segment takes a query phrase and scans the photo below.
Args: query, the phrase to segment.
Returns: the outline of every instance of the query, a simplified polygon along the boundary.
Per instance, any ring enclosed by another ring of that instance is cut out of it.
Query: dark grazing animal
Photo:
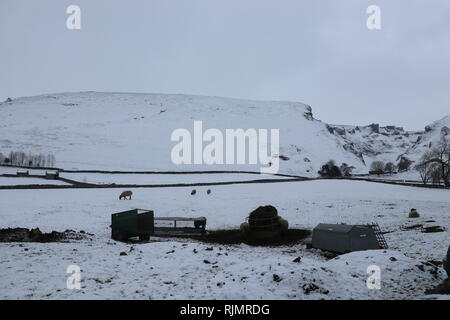
[[[127,196],[129,200],[131,200],[132,192],[133,191],[125,191],[121,193],[119,197],[119,200],[123,199],[127,199]]]

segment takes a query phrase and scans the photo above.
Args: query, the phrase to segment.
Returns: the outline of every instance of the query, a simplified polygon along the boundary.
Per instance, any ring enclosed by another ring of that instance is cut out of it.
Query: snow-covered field
[[[0,174],[11,174],[15,175],[18,171],[28,171],[30,175],[45,175],[46,170],[40,169],[23,169],[16,167],[0,166]],[[52,170],[47,170],[50,171]]]
[[[9,185],[68,185],[68,184],[62,181],[54,180],[49,180],[38,178],[34,178],[22,177],[18,178],[12,177],[0,177],[0,185],[4,186]]]
[[[415,170],[411,170],[409,171],[391,174],[375,175],[368,175],[367,177],[371,179],[389,180],[400,181],[406,181],[422,183],[422,181],[420,177],[420,174]]]
[[[238,181],[244,181],[268,179],[292,179],[288,177],[264,174],[229,173],[223,174],[224,173],[192,174],[115,174],[93,173],[69,173],[64,172],[60,173],[61,177],[77,181],[98,184],[109,184],[113,183],[118,184],[135,184],[139,185],[158,184],[182,184],[205,183],[219,182]]]
[[[207,196],[205,188],[198,188],[195,196],[190,195],[191,188],[133,189],[132,201],[117,201],[120,190],[114,189],[28,190],[0,190],[1,215],[0,227],[38,227],[43,231],[74,229],[94,233],[92,240],[45,244],[31,243],[0,243],[0,263],[2,270],[0,281],[0,298],[56,299],[110,298],[127,299],[175,299],[188,298],[211,299],[395,299],[439,298],[422,295],[425,290],[436,285],[445,278],[442,270],[434,277],[431,266],[423,265],[428,260],[442,260],[449,243],[449,231],[438,233],[422,233],[417,229],[404,231],[403,227],[418,224],[448,226],[450,221],[450,199],[448,190],[416,188],[355,181],[322,180],[284,183],[208,187],[213,191]],[[152,238],[152,242],[144,244],[125,244],[110,240],[110,213],[133,208],[153,209],[156,216],[205,216],[208,220],[207,229],[236,229],[252,209],[270,203],[277,207],[281,216],[289,220],[290,227],[311,229],[320,222],[337,223],[363,223],[378,222],[383,230],[390,249],[353,252],[328,261],[318,250],[307,249],[302,245],[279,247],[252,247],[245,245],[209,245],[190,240]],[[82,272],[82,290],[70,290],[66,288],[66,267],[72,264],[80,265]],[[382,290],[370,290],[366,288],[367,267],[374,264],[381,268]],[[422,216],[417,219],[407,219],[410,208],[416,208]],[[300,263],[291,262],[295,257],[302,257]],[[274,273],[282,279],[278,282],[274,281]],[[122,250],[129,254],[120,257]]]

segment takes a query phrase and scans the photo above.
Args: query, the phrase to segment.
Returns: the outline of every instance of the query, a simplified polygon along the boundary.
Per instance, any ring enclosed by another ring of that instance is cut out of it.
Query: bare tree
[[[450,140],[444,136],[442,136],[435,148],[428,152],[423,155],[421,164],[431,163],[439,165],[441,177],[446,187],[450,187],[449,174],[450,176]]]
[[[384,173],[384,168],[385,166],[383,161],[373,161],[371,164],[370,171],[374,173],[381,174],[379,173]]]
[[[440,185],[441,183],[441,171],[439,165],[435,165],[431,173],[431,183],[435,185]]]
[[[421,161],[421,162],[414,167],[419,173],[422,181],[425,186],[431,178],[432,180],[433,174],[437,171],[439,172],[439,170],[436,170],[439,166],[435,163],[426,161],[429,157],[430,156],[428,152],[422,156]]]
[[[20,151],[18,152],[16,152],[16,159],[17,163],[16,164],[20,166],[24,165],[24,164],[26,160],[26,154],[24,152]]]
[[[328,162],[324,164],[318,172],[321,176],[328,177],[338,177],[342,176],[342,174],[339,168],[335,163],[334,160],[329,160]]]
[[[41,167],[45,167],[46,165],[46,157],[45,155],[41,153],[42,154],[39,154],[40,165]]]
[[[387,162],[384,167],[384,172],[386,172],[392,174],[395,170],[395,164],[391,162]]]
[[[5,157],[0,152],[0,163],[9,164],[9,165],[18,166],[42,167],[48,166],[53,167],[55,163],[55,157],[51,152],[47,156],[43,153],[37,154],[26,153],[22,151],[10,151],[9,157]]]
[[[401,156],[399,161],[397,165],[398,171],[401,172],[409,170],[410,166],[412,163],[412,161],[406,157],[405,156]]]
[[[47,156],[47,165],[50,167],[54,167],[56,160],[55,161],[55,156],[51,153],[50,152]]]
[[[15,154],[13,151],[10,151],[9,156],[10,163],[14,165],[16,160],[14,159],[16,159]]]
[[[352,174],[353,169],[355,169],[355,167],[354,166],[350,166],[346,163],[342,163],[340,167],[339,168],[343,176],[351,176]]]

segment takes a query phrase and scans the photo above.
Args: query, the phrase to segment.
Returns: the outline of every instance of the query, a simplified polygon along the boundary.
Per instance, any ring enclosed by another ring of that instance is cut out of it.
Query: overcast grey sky
[[[304,102],[312,106],[315,117],[330,123],[343,124],[368,124],[372,122],[401,125],[408,129],[417,129],[450,113],[450,1],[442,0],[214,0],[0,0],[0,99],[67,91],[105,91],[196,94],[267,100],[287,100]],[[66,27],[66,8],[72,4],[81,6],[81,30],[70,31]],[[366,8],[373,3],[381,7],[382,30],[368,30]]]

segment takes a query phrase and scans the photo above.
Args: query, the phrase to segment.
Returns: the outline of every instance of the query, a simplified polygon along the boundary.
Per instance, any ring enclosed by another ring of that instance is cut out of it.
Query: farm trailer
[[[139,237],[140,240],[149,240],[150,236],[154,233],[154,212],[150,210],[136,209],[115,213],[111,215],[111,235],[112,239],[120,241],[124,241],[130,238],[135,237]]]
[[[356,225],[334,224],[319,224],[313,229],[312,242],[312,247],[315,248],[337,253],[346,253],[355,251],[377,249],[387,249],[388,247],[386,242],[377,224],[367,225]]]
[[[138,209],[134,209],[112,214],[111,218],[112,238],[115,240],[124,241],[130,238],[137,237],[141,240],[149,240],[150,236],[155,235],[169,235],[202,234],[206,233],[206,223],[207,221],[205,217],[192,218],[182,217],[154,217],[154,213],[152,210]]]

